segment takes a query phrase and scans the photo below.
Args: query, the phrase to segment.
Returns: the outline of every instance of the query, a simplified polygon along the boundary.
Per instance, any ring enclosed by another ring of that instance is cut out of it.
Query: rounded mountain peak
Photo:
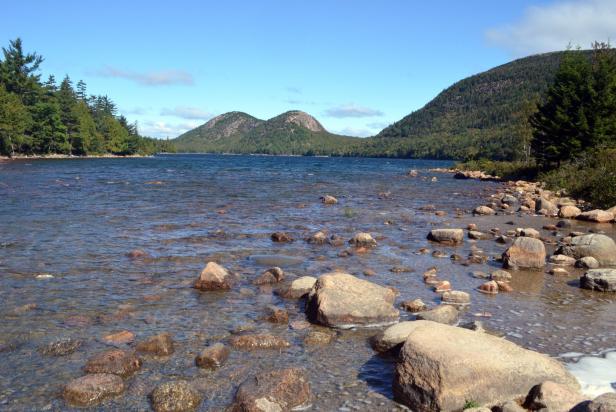
[[[303,127],[314,132],[324,132],[327,130],[314,117],[302,111],[295,110],[291,111],[288,111],[276,117],[286,123],[292,123]]]

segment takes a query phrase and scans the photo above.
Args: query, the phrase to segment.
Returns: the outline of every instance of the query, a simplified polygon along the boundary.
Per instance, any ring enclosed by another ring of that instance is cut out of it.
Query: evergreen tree
[[[5,90],[4,86],[0,85],[0,154],[11,156],[16,152],[21,152],[25,147],[29,146],[28,138],[24,134],[30,122],[30,114],[17,95],[9,93]]]
[[[562,161],[578,155],[590,139],[588,104],[590,100],[590,92],[589,88],[591,75],[590,62],[581,53],[569,50],[563,58],[552,85],[548,89],[544,103],[538,107],[538,111],[530,117],[530,123],[534,129],[531,147],[533,153],[539,164],[545,168],[551,168],[555,163],[558,167]]]
[[[87,99],[87,93],[86,84],[83,80],[79,80],[76,86],[76,95],[77,99],[84,101],[88,100]]]
[[[11,41],[8,48],[2,48],[3,55],[3,59],[0,63],[0,81],[4,86],[7,92],[20,96],[24,104],[29,105],[34,104],[40,85],[40,75],[36,73],[44,58],[35,53],[24,53],[21,38]]]

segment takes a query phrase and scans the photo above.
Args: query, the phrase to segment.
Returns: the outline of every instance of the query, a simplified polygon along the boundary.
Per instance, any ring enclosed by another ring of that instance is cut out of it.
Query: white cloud
[[[502,27],[491,29],[486,32],[486,37],[490,43],[508,49],[514,56],[522,56],[537,53],[561,50],[565,49],[569,43],[588,49],[593,41],[605,41],[616,38],[616,0],[570,0],[560,1],[544,6],[533,6],[526,9],[524,16],[520,21]]]
[[[198,121],[194,121],[179,123],[169,123],[161,121],[150,121],[146,122],[140,123],[140,133],[147,136],[158,138],[174,138],[187,131],[199,126],[202,123]]]
[[[185,119],[198,120],[207,120],[214,116],[213,114],[203,110],[199,108],[186,106],[177,106],[174,108],[163,108],[160,114],[166,116],[173,116]]]
[[[133,81],[138,84],[149,86],[176,85],[190,85],[194,84],[194,80],[191,74],[185,71],[172,69],[168,70],[145,72],[142,73],[124,70],[109,66],[106,66],[99,70],[95,71],[95,74],[102,77],[121,78]]]
[[[346,128],[339,130],[333,132],[340,135],[348,136],[361,137],[367,137],[375,135],[374,131],[369,129],[361,128],[350,127],[346,127]]]
[[[326,116],[337,118],[354,118],[373,117],[382,116],[383,114],[381,111],[365,107],[351,103],[349,104],[343,105],[331,108],[326,110],[325,113]]]

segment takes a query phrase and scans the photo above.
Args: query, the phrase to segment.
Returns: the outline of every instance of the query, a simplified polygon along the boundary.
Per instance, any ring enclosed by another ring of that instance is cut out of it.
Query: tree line
[[[115,104],[107,95],[88,95],[86,83],[80,79],[75,85],[67,74],[59,84],[52,74],[43,82],[39,71],[44,58],[36,53],[24,53],[22,41],[18,38],[9,43],[8,48],[2,48],[2,57],[0,61],[0,155],[13,156],[18,154],[29,155],[63,154],[80,156],[98,154],[132,155],[137,154],[151,154],[162,151],[174,151],[170,143],[141,136],[136,122],[130,123],[124,116],[119,114]]]

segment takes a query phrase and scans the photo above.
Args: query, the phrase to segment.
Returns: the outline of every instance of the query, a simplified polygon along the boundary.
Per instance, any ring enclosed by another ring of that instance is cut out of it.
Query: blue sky
[[[264,120],[291,109],[303,110],[317,117],[329,131],[360,136],[370,135],[422,106],[453,82],[527,54],[563,49],[569,42],[587,47],[593,39],[616,38],[616,0],[555,0],[546,1],[512,0],[421,1],[401,0],[219,1],[177,0],[173,2],[133,1],[38,1],[10,2],[2,6],[4,17],[0,30],[3,46],[16,37],[22,37],[26,49],[44,55],[43,73],[86,80],[90,94],[108,94],[130,120],[138,120],[142,133],[156,137],[173,137],[221,113],[239,109]]]

